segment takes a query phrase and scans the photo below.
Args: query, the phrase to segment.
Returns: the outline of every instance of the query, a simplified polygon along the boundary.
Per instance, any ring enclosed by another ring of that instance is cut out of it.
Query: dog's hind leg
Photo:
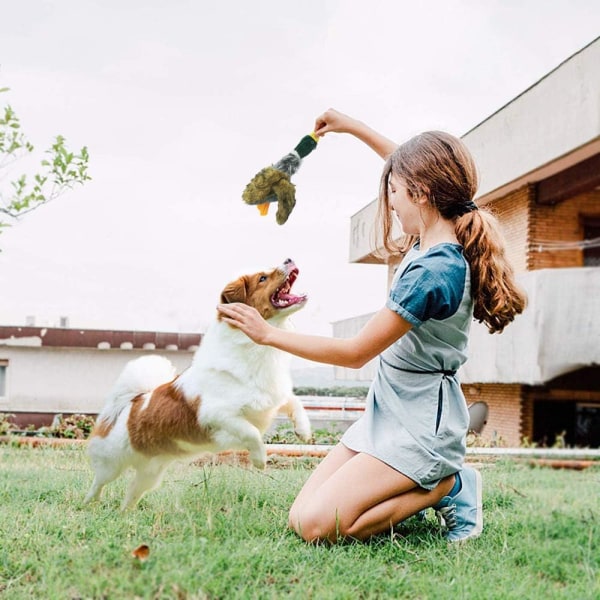
[[[289,397],[288,401],[281,406],[279,410],[288,416],[293,423],[296,434],[305,441],[310,440],[312,433],[311,424],[305,409],[297,396],[293,395]]]
[[[92,457],[92,464],[95,474],[94,480],[90,489],[84,500],[85,504],[95,500],[99,499],[104,486],[119,477],[122,471],[122,465],[116,464],[112,461],[106,460],[96,457]]]
[[[110,437],[93,436],[90,441],[87,449],[91,467],[94,473],[94,480],[84,500],[85,504],[100,498],[101,493],[104,486],[119,477],[125,467],[124,462],[116,459],[111,450],[112,442]]]
[[[143,495],[147,492],[157,488],[160,484],[165,470],[169,462],[154,462],[136,468],[135,475],[129,484],[125,498],[121,506],[122,511],[133,508],[139,501]]]

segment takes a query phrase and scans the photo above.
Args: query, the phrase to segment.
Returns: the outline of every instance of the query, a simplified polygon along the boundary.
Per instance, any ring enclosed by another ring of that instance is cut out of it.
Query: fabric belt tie
[[[446,377],[451,377],[456,375],[457,370],[419,370],[408,369],[400,367],[393,365],[387,361],[382,357],[380,357],[381,361],[391,368],[404,372],[426,374],[441,374]]]

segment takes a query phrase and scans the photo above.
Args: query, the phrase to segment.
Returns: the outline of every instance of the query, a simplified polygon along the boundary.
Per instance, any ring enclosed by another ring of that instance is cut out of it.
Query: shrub
[[[75,414],[65,417],[60,414],[55,416],[54,420],[51,426],[46,428],[41,428],[39,432],[50,437],[74,439],[84,439],[88,438],[94,426],[95,418],[91,416],[82,414]]]
[[[0,413],[0,435],[5,435],[9,433],[17,428],[15,424],[11,420],[15,416],[12,414]]]
[[[305,443],[299,439],[291,426],[287,424],[280,424],[274,431],[265,435],[264,438],[265,443],[272,444],[292,444]],[[311,439],[307,443],[312,444],[328,444],[335,445],[344,433],[334,424],[327,428],[314,429]]]
[[[341,397],[364,398],[367,396],[369,388],[363,386],[351,387],[337,386],[329,388],[320,388],[308,386],[294,387],[294,393],[299,396],[305,396],[309,395],[314,396]]]

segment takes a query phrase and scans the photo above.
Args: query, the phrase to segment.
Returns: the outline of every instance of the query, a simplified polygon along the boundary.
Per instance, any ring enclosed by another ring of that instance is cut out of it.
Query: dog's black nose
[[[293,260],[291,258],[287,258],[284,262],[284,264],[288,264],[293,263]]]

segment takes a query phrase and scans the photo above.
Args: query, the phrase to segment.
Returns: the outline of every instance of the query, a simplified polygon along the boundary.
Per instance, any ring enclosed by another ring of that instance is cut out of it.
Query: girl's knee
[[[319,541],[321,538],[322,528],[316,520],[307,516],[305,511],[302,512],[302,517],[300,510],[290,511],[288,526],[292,530],[305,541],[310,543]]]
[[[321,511],[312,511],[306,508],[303,510],[291,510],[288,523],[289,528],[296,532],[303,540],[309,543],[328,542],[335,542],[346,534],[345,529],[335,517],[325,514]]]

